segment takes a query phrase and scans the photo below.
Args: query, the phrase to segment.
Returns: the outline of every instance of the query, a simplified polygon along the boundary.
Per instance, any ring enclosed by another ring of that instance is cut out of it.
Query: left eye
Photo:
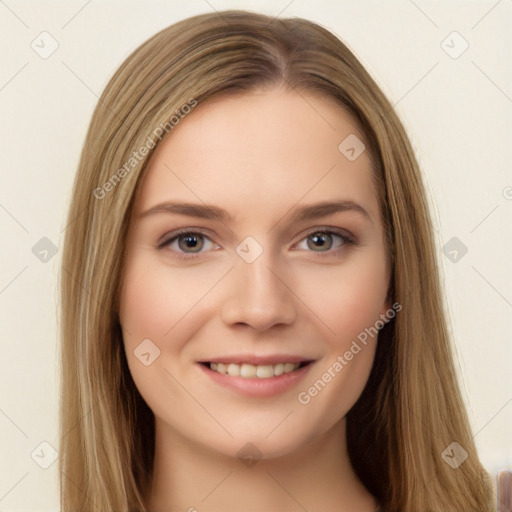
[[[333,238],[338,238],[339,242],[332,252],[347,243],[351,243],[351,239],[345,235],[332,230],[318,230],[307,235],[301,242],[306,242],[308,249],[320,248],[320,251],[312,251],[315,252],[329,252],[334,246]]]

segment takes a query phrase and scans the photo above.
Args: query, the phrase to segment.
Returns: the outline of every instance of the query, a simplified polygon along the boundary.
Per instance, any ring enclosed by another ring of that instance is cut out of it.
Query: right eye
[[[197,258],[202,252],[207,252],[202,250],[205,246],[205,240],[214,245],[217,245],[205,234],[199,231],[185,230],[181,230],[183,231],[170,233],[158,246],[158,249],[168,248],[175,252],[177,257],[185,259]]]

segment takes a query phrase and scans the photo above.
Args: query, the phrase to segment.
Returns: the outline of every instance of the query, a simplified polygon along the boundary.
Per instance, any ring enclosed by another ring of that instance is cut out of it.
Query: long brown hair
[[[188,103],[201,104],[212,97],[283,85],[295,91],[316,92],[340,105],[358,121],[372,158],[383,225],[393,270],[389,295],[402,306],[402,311],[380,331],[374,366],[366,387],[347,417],[347,438],[352,465],[366,487],[388,512],[491,512],[494,499],[491,480],[479,461],[457,381],[442,299],[433,234],[420,171],[403,126],[388,100],[358,60],[338,38],[320,25],[299,18],[275,19],[259,14],[233,10],[191,17],[162,30],[134,51],[111,78],[98,103],[89,127],[74,185],[63,252],[61,279],[61,356],[60,459],[61,511],[68,512],[95,510],[144,511],[144,499],[151,483],[154,448],[154,418],[132,381],[124,352],[118,314],[126,236],[134,199],[147,163],[164,130],[171,134],[170,118],[179,120]],[[443,453],[455,441],[469,454],[457,469],[446,463]],[[132,154],[144,146],[149,149],[140,159]]]

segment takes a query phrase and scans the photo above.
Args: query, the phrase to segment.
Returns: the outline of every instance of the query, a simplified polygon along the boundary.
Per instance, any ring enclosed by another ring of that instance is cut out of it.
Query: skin
[[[363,139],[354,121],[340,108],[322,96],[275,88],[216,99],[196,107],[156,148],[139,191],[127,242],[126,262],[119,312],[128,364],[136,386],[156,417],[156,448],[153,485],[146,502],[151,511],[301,511],[374,512],[377,504],[353,472],[347,453],[344,417],[363,391],[373,363],[377,337],[372,338],[307,405],[298,402],[298,394],[308,390],[367,327],[373,326],[391,306],[387,300],[390,272],[368,150],[351,162],[337,148],[350,133]],[[292,389],[273,397],[249,397],[219,385],[200,369],[198,362],[239,352],[254,354],[297,354],[315,360],[306,376]],[[160,203],[177,200],[222,207],[234,216],[233,222],[160,212],[140,217],[141,213]],[[300,222],[290,222],[294,211],[307,204],[339,199],[357,202],[367,211],[369,218],[351,209]],[[180,228],[203,229],[207,237],[198,236],[197,249],[187,249],[186,235],[157,249],[160,238]],[[264,252],[250,264],[235,249],[248,235],[255,239]],[[159,348],[160,356],[146,367],[133,353],[145,338]],[[316,243],[311,234],[326,227],[338,228],[354,236],[355,246],[334,235]],[[256,446],[261,458],[249,468],[236,454],[249,442]],[[186,253],[199,255],[194,260],[179,259]]]

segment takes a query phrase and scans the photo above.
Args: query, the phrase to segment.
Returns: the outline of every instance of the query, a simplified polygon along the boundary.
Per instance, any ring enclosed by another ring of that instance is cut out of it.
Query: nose
[[[286,277],[279,266],[264,251],[254,262],[248,263],[241,258],[236,258],[233,269],[226,278],[230,281],[226,284],[224,300],[222,307],[222,319],[228,325],[246,324],[258,331],[264,331],[275,325],[288,325],[293,323],[296,317],[296,298],[287,281]]]

